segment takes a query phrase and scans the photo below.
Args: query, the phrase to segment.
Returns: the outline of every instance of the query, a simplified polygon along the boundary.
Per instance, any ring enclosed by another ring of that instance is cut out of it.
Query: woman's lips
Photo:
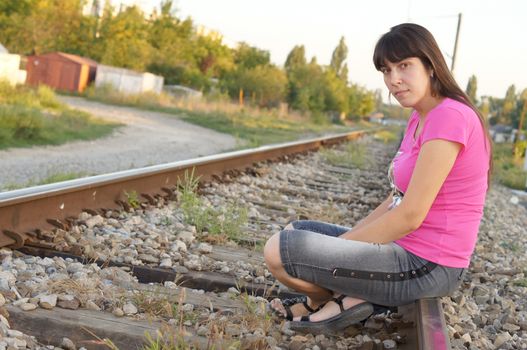
[[[399,97],[403,94],[409,91],[410,90],[403,90],[395,92],[394,91],[394,95],[395,97]]]

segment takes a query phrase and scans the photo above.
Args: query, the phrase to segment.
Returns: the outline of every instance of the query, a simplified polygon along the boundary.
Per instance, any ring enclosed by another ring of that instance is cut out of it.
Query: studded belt
[[[385,272],[357,270],[342,268],[334,268],[332,274],[334,278],[340,277],[349,278],[353,278],[370,280],[393,281],[401,281],[408,280],[421,277],[429,273],[438,266],[432,262],[428,262],[428,263],[419,268],[411,270],[399,272]]]

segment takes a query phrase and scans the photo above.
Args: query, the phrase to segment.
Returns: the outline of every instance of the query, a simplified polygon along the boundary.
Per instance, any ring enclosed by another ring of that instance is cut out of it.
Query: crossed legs
[[[334,293],[332,291],[307,281],[290,276],[283,267],[280,255],[280,233],[276,233],[267,241],[264,250],[264,255],[265,261],[270,271],[276,279],[288,287],[293,289],[307,296],[309,306],[314,309],[323,304],[334,297]],[[311,320],[316,321],[323,320],[337,314],[341,311],[335,303],[329,303],[318,312],[312,315]],[[347,297],[342,301],[346,309],[363,302],[363,300]],[[307,310],[304,309],[302,305],[297,305],[292,307],[292,311],[295,316],[295,320],[301,316],[305,315]],[[275,300],[272,303],[272,307],[279,310],[284,309],[280,302]],[[294,229],[293,224],[288,224],[285,229]],[[285,310],[282,312],[285,314]]]

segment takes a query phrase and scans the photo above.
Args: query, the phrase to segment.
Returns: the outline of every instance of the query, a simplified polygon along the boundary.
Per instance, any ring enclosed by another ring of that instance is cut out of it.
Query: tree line
[[[191,18],[182,19],[177,16],[171,0],[165,1],[147,18],[139,7],[132,6],[116,11],[107,1],[103,9],[99,9],[99,2],[94,0],[91,14],[83,14],[84,0],[9,0],[0,2],[0,41],[12,52],[24,55],[29,55],[60,51],[91,58],[103,64],[150,72],[163,76],[166,84],[179,84],[206,92],[219,91],[235,99],[263,107],[275,107],[284,102],[296,110],[338,115],[352,118],[369,114],[381,103],[380,95],[348,81],[347,47],[343,37],[333,52],[330,65],[320,65],[314,56],[308,61],[303,44],[293,47],[282,68],[270,62],[270,52],[241,42],[234,48],[227,47],[219,33],[205,33],[197,27]]]
[[[481,112],[489,121],[491,125],[500,124],[510,126],[516,129],[525,129],[527,109],[527,87],[520,92],[517,90],[514,84],[508,87],[504,98],[500,98],[489,96],[482,96],[481,99],[477,99],[477,77],[473,74],[467,83],[466,92],[473,103],[478,107]],[[522,125],[521,125],[522,114],[524,120]]]

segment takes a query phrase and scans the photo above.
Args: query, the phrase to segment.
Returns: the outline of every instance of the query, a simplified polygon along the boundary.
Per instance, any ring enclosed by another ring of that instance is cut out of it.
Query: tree
[[[244,71],[242,81],[243,90],[246,92],[246,96],[251,96],[254,103],[261,107],[276,107],[284,99],[287,83],[287,79],[285,73],[281,70],[274,66],[268,65],[259,65],[255,67]]]
[[[161,10],[159,15],[154,15],[149,28],[148,41],[154,50],[152,57],[152,61],[161,66],[166,65],[172,66],[187,65],[194,65],[194,62],[192,42],[194,34],[193,23],[191,19],[181,20],[174,15],[172,8],[172,1],[166,1],[161,4]]]
[[[247,43],[241,42],[238,46],[234,51],[234,63],[240,67],[248,69],[254,68],[261,65],[270,65],[270,53],[266,50],[262,50],[252,46],[248,45]]]
[[[368,115],[375,110],[377,97],[375,92],[369,91],[363,87],[353,84],[348,88],[349,112],[349,117],[353,119],[360,118]]]
[[[320,112],[325,110],[325,106],[324,79],[324,70],[315,62],[293,68],[288,73],[289,84],[288,89],[287,101],[292,108],[302,111],[315,111]]]
[[[330,64],[330,67],[341,80],[347,83],[348,79],[348,68],[345,62],[347,58],[348,50],[345,41],[344,37],[341,37],[339,43],[333,52]]]
[[[516,101],[516,105],[513,112],[511,113],[512,117],[511,118],[513,127],[517,128],[521,133],[521,130],[525,129],[526,122],[525,117],[526,112],[527,114],[527,87],[518,95]]]
[[[477,94],[476,96],[477,90],[477,79],[475,75],[472,75],[469,79],[468,84],[467,82],[466,92],[472,103],[477,104]]]
[[[345,82],[336,75],[335,71],[331,69],[327,69],[324,73],[323,87],[324,95],[324,110],[327,111],[336,112],[340,114],[348,114],[348,104],[347,87]]]
[[[81,2],[77,0],[28,0],[24,1],[8,1],[5,5],[3,1],[0,8],[7,12],[0,12],[0,39],[10,51],[26,55],[46,53],[52,51],[61,51],[72,52],[72,43],[78,42],[90,29],[83,20]]]
[[[286,59],[284,66],[285,69],[288,73],[296,69],[306,66],[307,62],[306,63],[305,48],[303,45],[297,45],[291,50]]]
[[[512,126],[513,122],[513,113],[517,103],[516,98],[516,91],[514,83],[507,90],[506,94],[499,117],[498,121],[503,124]]]
[[[152,47],[148,41],[148,25],[141,10],[137,6],[127,7],[124,11],[118,13],[105,30],[105,49],[100,63],[143,71],[146,67],[150,59],[152,52]]]

